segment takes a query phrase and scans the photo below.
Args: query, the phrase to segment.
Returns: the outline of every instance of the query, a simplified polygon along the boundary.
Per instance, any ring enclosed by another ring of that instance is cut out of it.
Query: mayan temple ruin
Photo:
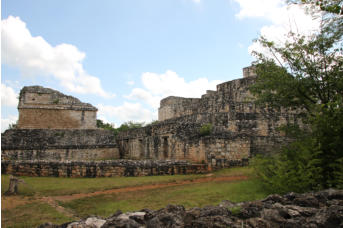
[[[121,132],[116,136],[109,130],[97,129],[96,124],[96,115],[97,109],[88,103],[83,103],[76,98],[65,95],[52,89],[35,86],[24,87],[20,93],[18,108],[19,112],[19,119],[16,128],[5,131],[2,135],[2,172],[20,175],[47,176],[131,176],[204,172],[208,170],[239,165],[245,165],[251,157],[257,154],[269,153],[288,140],[277,130],[282,124],[298,122],[296,114],[285,110],[277,111],[273,109],[261,108],[255,105],[249,92],[249,86],[254,83],[257,77],[253,67],[243,68],[243,78],[230,81],[217,85],[216,91],[208,91],[200,98],[187,98],[171,96],[161,100],[160,105],[158,122],[144,127]]]

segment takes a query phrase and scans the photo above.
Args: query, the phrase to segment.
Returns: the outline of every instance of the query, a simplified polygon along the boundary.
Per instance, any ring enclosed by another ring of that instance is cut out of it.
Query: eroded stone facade
[[[61,93],[55,90],[38,86],[29,86],[22,89],[20,93],[18,108],[19,114],[19,119],[17,124],[17,128],[24,129],[96,129],[96,115],[97,109],[93,106],[87,103],[83,103],[76,98]]]
[[[2,136],[2,159],[8,172],[23,173],[16,170],[24,167],[29,172],[34,172],[35,168],[39,171],[39,161],[44,162],[44,175],[50,175],[52,169],[48,168],[49,164],[59,164],[58,169],[62,176],[68,176],[71,169],[78,173],[73,176],[86,176],[80,170],[91,170],[97,176],[103,176],[101,169],[111,169],[101,163],[90,167],[87,162],[83,166],[81,161],[115,160],[120,159],[172,161],[186,161],[190,164],[200,164],[208,170],[219,168],[247,164],[249,159],[256,154],[271,153],[289,140],[277,129],[284,124],[301,123],[295,111],[274,109],[257,107],[254,103],[253,98],[249,91],[249,86],[255,83],[257,77],[253,67],[243,68],[243,78],[230,81],[217,85],[216,91],[208,91],[200,98],[168,97],[160,101],[159,116],[159,121],[142,128],[121,132],[115,137],[112,132],[96,128],[96,108],[75,98],[60,93],[54,90],[36,86],[30,87],[24,87],[20,94],[20,99],[18,107],[20,115],[17,129],[7,130]],[[76,167],[70,169],[69,161],[78,162]],[[209,132],[201,132],[205,125],[210,127]],[[156,175],[155,171],[146,175]],[[125,166],[117,170],[126,170]],[[113,173],[109,175],[120,175]]]
[[[29,86],[22,89],[20,93],[18,108],[19,112],[19,119],[16,128],[5,131],[2,135],[1,140],[1,148],[2,160],[7,160],[26,161],[31,160],[62,161],[74,161],[89,160],[93,161],[115,159],[119,158],[119,151],[113,133],[107,130],[97,129],[96,124],[96,115],[97,109],[93,106],[87,103],[82,102],[76,98],[61,93],[55,90],[38,86]]]
[[[149,126],[120,133],[117,138],[120,153],[122,158],[129,158],[140,159],[144,158],[157,159],[179,159],[186,160],[196,163],[205,163],[215,167],[223,167],[246,164],[249,158],[256,154],[272,152],[288,140],[277,130],[283,124],[299,122],[296,113],[288,110],[277,110],[257,107],[254,103],[252,96],[249,91],[249,86],[255,82],[257,77],[253,68],[243,68],[243,78],[226,82],[218,85],[216,91],[209,91],[200,98],[168,97],[160,101],[159,116],[159,122]],[[209,134],[201,135],[201,128],[209,124],[212,128]]]

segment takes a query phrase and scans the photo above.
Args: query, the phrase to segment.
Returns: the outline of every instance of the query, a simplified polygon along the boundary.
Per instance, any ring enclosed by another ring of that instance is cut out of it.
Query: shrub
[[[206,124],[202,125],[199,131],[200,136],[206,136],[211,134],[212,130],[212,128],[213,128],[211,124],[209,123],[210,124]]]

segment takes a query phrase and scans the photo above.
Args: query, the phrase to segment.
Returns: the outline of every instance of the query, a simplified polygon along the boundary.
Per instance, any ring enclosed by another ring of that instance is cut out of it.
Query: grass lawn
[[[133,177],[110,177],[88,178],[46,177],[19,177],[26,182],[19,185],[19,191],[20,195],[29,196],[35,195],[44,196],[48,196],[67,195],[79,193],[86,193],[110,189],[151,184],[166,183],[178,181],[190,180],[207,176],[203,174],[202,175],[175,175],[155,176]],[[236,167],[238,168],[225,169],[214,172],[212,176],[224,176],[247,175],[252,175],[252,169],[248,167]],[[1,175],[1,194],[8,190],[9,183],[9,175]]]
[[[29,228],[36,227],[41,224],[49,221],[55,224],[61,224],[73,220],[73,218],[67,216],[60,213],[46,203],[38,202],[34,202],[21,205],[11,209],[2,209],[1,214],[1,223],[2,227],[13,227],[17,228],[25,227]]]
[[[196,178],[203,177],[203,175],[175,175],[173,176],[170,175],[166,176],[155,176],[133,177],[110,177],[88,178],[47,177],[20,177],[20,179],[24,180],[26,184],[19,184],[19,191],[20,195],[29,196],[36,195],[45,196],[68,195],[78,193],[88,193],[103,190],[133,186],[137,186],[149,184],[175,182],[175,181],[188,180]],[[1,194],[7,191],[9,183],[9,175],[2,175],[1,180]]]
[[[144,208],[157,209],[164,207],[168,204],[181,204],[188,208],[197,206],[201,207],[205,205],[214,205],[225,199],[230,200],[235,202],[260,199],[266,196],[267,194],[256,179],[250,178],[251,179],[228,182],[214,182],[198,183],[130,192],[125,192],[94,196],[75,199],[70,201],[58,202],[59,205],[79,216],[82,217],[92,214],[106,217],[112,214],[117,210],[128,211],[140,210]],[[20,177],[26,184],[19,184],[19,196],[2,197],[2,227],[33,227],[46,222],[52,222],[56,224],[60,224],[69,221],[76,220],[69,214],[59,212],[42,199],[43,197],[68,195],[78,193],[87,193],[104,190],[127,187],[176,182],[206,177],[206,174],[202,175],[149,176],[145,177],[123,177],[101,178],[65,178],[43,177]],[[240,175],[253,176],[253,172],[251,168],[247,167],[241,167],[237,168],[225,169],[213,173],[212,177],[235,176]],[[8,189],[9,175],[2,175],[1,182],[2,186],[1,190],[2,194]]]
[[[224,182],[219,182],[199,183],[192,185],[170,187],[168,188],[150,190],[146,190],[139,192],[131,192],[96,196],[79,199],[63,203],[61,205],[74,211],[81,217],[85,217],[88,215],[96,214],[101,216],[108,217],[119,209],[124,212],[129,211],[136,211],[145,208],[157,210],[169,204],[177,204],[185,206],[186,208],[197,207],[202,207],[208,205],[215,205],[226,199],[235,202],[247,201],[252,200],[261,199],[267,196],[267,194],[263,189],[257,180],[245,180],[243,181],[237,181],[228,183]]]

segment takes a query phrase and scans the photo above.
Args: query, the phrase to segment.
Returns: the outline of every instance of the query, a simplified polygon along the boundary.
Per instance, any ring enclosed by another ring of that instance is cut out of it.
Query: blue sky
[[[249,51],[260,48],[252,40],[263,34],[274,39],[283,40],[282,36],[288,29],[289,16],[285,16],[287,11],[283,0],[96,0],[32,0],[28,1],[16,0],[3,0],[1,13],[2,23],[1,105],[2,131],[7,128],[8,124],[16,121],[18,114],[16,107],[18,93],[24,85],[39,85],[55,89],[98,107],[98,118],[117,125],[129,120],[148,122],[157,119],[157,110],[160,99],[170,95],[190,97],[198,97],[208,89],[215,89],[215,84],[242,77],[241,69],[254,61]],[[299,9],[292,9],[297,26],[304,31],[317,25]]]

